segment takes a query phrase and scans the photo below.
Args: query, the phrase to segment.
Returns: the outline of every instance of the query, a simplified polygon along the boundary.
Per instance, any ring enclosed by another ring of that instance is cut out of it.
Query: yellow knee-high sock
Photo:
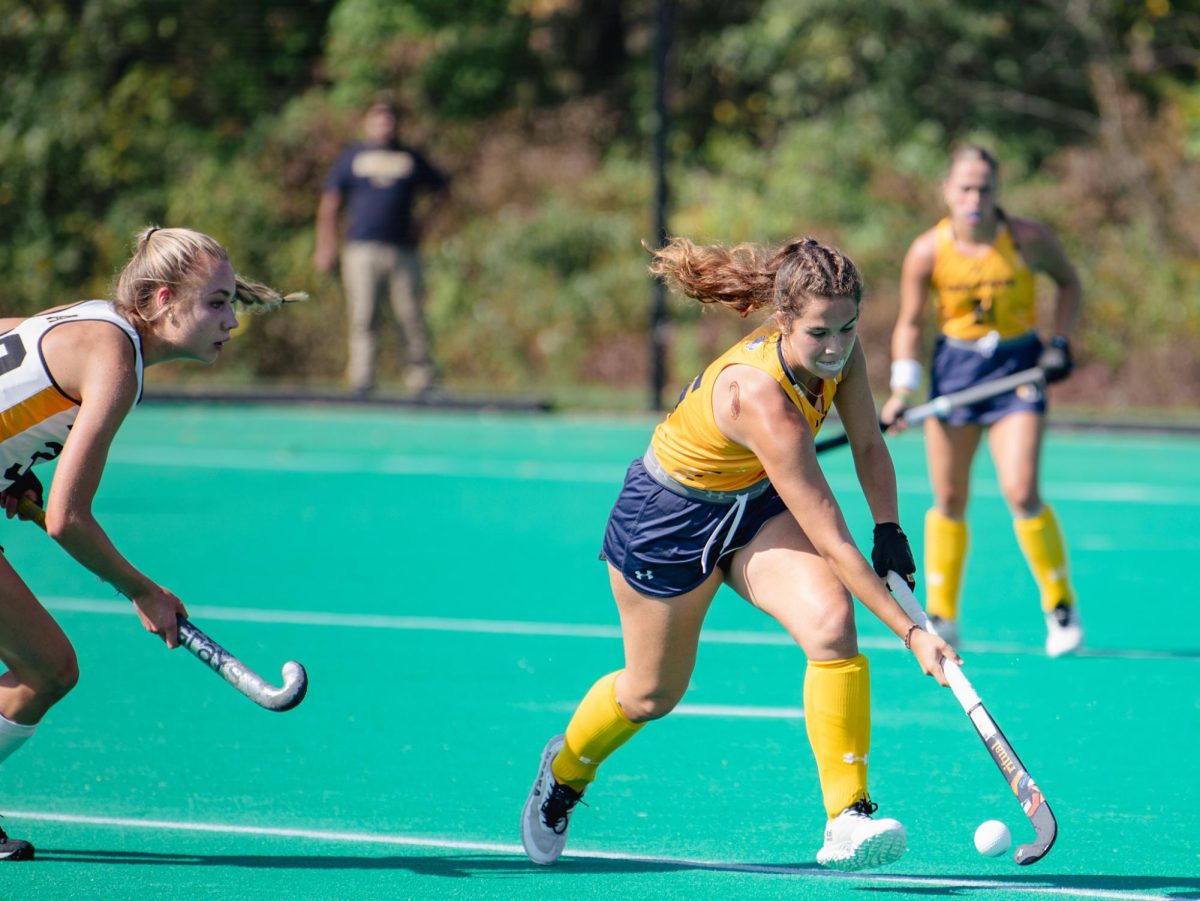
[[[1052,509],[1048,506],[1043,506],[1040,512],[1034,516],[1014,519],[1014,528],[1018,541],[1039,588],[1043,610],[1048,612],[1061,602],[1071,605],[1075,604],[1075,595],[1069,580],[1067,557],[1060,527]]]
[[[598,766],[610,755],[641,729],[644,723],[634,723],[625,716],[616,697],[615,686],[619,671],[604,676],[593,685],[577,708],[567,728],[564,746],[551,764],[556,781],[581,792],[594,780]]]
[[[816,761],[827,816],[832,819],[857,800],[867,798],[867,760],[870,747],[870,681],[868,659],[861,654],[853,658],[831,661],[809,661],[804,682],[804,701],[806,728]]]
[[[943,515],[934,507],[926,513],[925,526],[925,561],[926,607],[929,614],[950,620],[957,619],[959,595],[968,545],[968,530],[965,521],[951,519]]]

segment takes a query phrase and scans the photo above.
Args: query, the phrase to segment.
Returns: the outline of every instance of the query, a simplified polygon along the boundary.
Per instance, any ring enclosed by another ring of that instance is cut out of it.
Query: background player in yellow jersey
[[[115,432],[140,397],[144,367],[179,358],[213,363],[237,324],[234,303],[261,309],[301,295],[284,298],[270,288],[237,277],[221,244],[192,230],[150,228],[138,236],[136,252],[120,274],[113,301],[93,300],[55,308],[25,319],[0,318],[0,503],[11,520],[22,497],[43,505],[43,488],[31,470],[36,463],[59,459],[45,506],[46,531],[75,559],[130,599],[143,626],[173,648],[178,644],[177,617],[187,614],[181,599],[133,566],[116,548],[93,515],[92,505]],[[0,552],[0,658],[7,670],[0,678],[0,763],[27,741],[46,712],[75,686],[79,673],[74,647],[48,611],[41,605],[4,555]],[[0,834],[0,861],[33,858],[32,844]]]
[[[905,852],[906,832],[895,819],[876,819],[867,790],[867,762],[870,745],[869,662],[858,650],[852,596],[856,597],[914,652],[922,670],[944,684],[940,658],[959,659],[946,642],[917,628],[893,600],[879,577],[891,569],[910,579],[916,567],[898,519],[895,475],[869,390],[864,353],[856,337],[862,286],[858,270],[845,254],[808,238],[778,248],[698,246],[677,238],[655,254],[651,269],[676,290],[698,300],[728,306],[744,316],[763,307],[774,311],[769,320],[715,361],[686,389],[674,411],[657,427],[645,456],[632,462],[608,524],[602,548],[622,624],[625,668],[600,678],[582,700],[564,734],[548,742],[522,816],[522,844],[533,862],[550,865],[564,850],[569,816],[602,762],[649,721],[666,716],[681,700],[693,671],[702,622],[722,582],[778,621],[809,658],[803,689],[807,725],[828,818],[818,863],[849,870],[891,863]],[[876,524],[871,565],[860,554],[817,460],[813,437],[833,403],[851,439],[857,473]]]
[[[943,188],[949,215],[914,241],[905,257],[901,276],[899,313],[892,339],[891,395],[880,414],[884,422],[892,424],[908,405],[922,380],[921,353],[926,297],[933,291],[939,327],[930,372],[930,397],[936,397],[1040,364],[1049,383],[1066,378],[1072,367],[1068,339],[1077,315],[1081,291],[1078,276],[1053,233],[1042,222],[1006,216],[997,203],[997,162],[987,150],[967,144],[954,152]],[[1073,652],[1082,644],[1083,634],[1059,523],[1039,491],[1039,468],[1046,404],[1041,388],[1031,385],[925,422],[927,456],[934,497],[925,527],[925,576],[928,613],[937,631],[957,646],[959,638],[958,601],[968,543],[966,515],[971,462],[986,430],[1002,493],[1012,511],[1017,539],[1038,584],[1047,629],[1046,650],[1051,657]],[[1057,285],[1052,337],[1045,347],[1036,333],[1035,273],[1046,273]]]

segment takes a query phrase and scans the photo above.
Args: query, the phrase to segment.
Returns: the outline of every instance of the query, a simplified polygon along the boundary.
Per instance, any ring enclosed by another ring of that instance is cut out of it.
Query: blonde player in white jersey
[[[303,295],[282,296],[266,286],[237,277],[224,248],[209,236],[186,229],[149,228],[137,236],[136,251],[119,275],[114,300],[91,300],[48,310],[28,318],[0,318],[0,502],[11,520],[22,497],[44,506],[46,531],[75,559],[130,599],[143,626],[173,648],[178,644],[177,617],[187,613],[181,599],[138,569],[119,552],[93,515],[92,506],[114,435],[131,408],[140,400],[144,367],[172,360],[215,361],[237,325],[234,304],[262,310]],[[0,552],[0,659],[7,670],[0,678],[0,763],[27,741],[46,712],[75,686],[79,673],[75,652],[67,636]],[[0,860],[31,859],[34,846],[0,832]],[[58,463],[47,498],[32,471],[33,465],[57,458]]]

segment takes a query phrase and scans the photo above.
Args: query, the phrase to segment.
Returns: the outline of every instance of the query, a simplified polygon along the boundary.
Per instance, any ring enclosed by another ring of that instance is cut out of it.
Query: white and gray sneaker
[[[932,631],[957,650],[961,649],[958,623],[956,619],[949,619],[930,614],[928,617]]]
[[[852,871],[887,865],[899,859],[907,849],[906,831],[900,822],[891,818],[872,819],[872,815],[879,805],[862,798],[827,823],[824,845],[817,854],[817,864],[839,870]]]
[[[1073,653],[1081,647],[1084,635],[1077,605],[1060,602],[1054,609],[1045,614],[1047,633],[1045,646],[1046,654],[1051,658]]]
[[[565,848],[570,814],[583,795],[568,786],[560,784],[554,778],[551,765],[566,740],[564,735],[558,735],[549,740],[542,754],[537,776],[523,809],[521,828],[522,844],[529,859],[536,864],[549,865],[555,862]]]

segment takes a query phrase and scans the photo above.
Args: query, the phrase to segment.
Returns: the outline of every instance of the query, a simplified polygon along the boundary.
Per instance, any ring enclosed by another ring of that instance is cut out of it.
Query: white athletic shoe
[[[522,844],[529,859],[536,864],[549,865],[555,862],[565,848],[570,814],[583,794],[556,782],[550,765],[564,745],[565,735],[557,735],[548,742],[542,754],[537,776],[523,809],[521,828]]]
[[[930,613],[928,617],[933,631],[956,650],[960,650],[960,640],[958,623],[956,619],[945,619]]]
[[[873,819],[871,815],[878,809],[876,804],[864,799],[847,808],[827,823],[824,845],[817,854],[817,863],[838,870],[853,871],[887,865],[899,859],[907,849],[906,831],[900,822],[891,818]]]
[[[1077,605],[1060,602],[1053,610],[1045,614],[1047,633],[1045,646],[1046,654],[1051,658],[1073,653],[1081,647],[1084,635]]]

